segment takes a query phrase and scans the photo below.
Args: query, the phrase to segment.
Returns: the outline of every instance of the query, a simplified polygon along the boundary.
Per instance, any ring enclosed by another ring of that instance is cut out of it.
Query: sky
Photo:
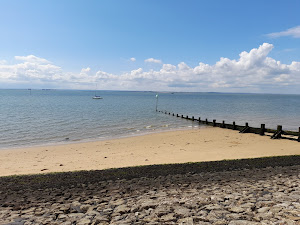
[[[75,0],[0,0],[0,88],[45,88],[90,90],[96,87],[101,90],[164,91],[265,93],[300,94],[300,0],[254,0],[248,1],[230,0]]]

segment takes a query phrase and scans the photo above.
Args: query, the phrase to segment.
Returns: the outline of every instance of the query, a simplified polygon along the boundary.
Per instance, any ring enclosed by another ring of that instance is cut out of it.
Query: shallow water
[[[101,140],[105,139],[136,135],[167,130],[182,129],[200,126],[195,122],[184,120],[156,112],[156,93],[151,92],[100,91],[96,93],[104,98],[100,100],[93,100],[94,91],[66,90],[32,90],[30,95],[30,90],[0,90],[0,125],[1,129],[0,142],[0,148],[4,148],[73,142],[78,141]],[[284,129],[297,130],[300,125],[300,95],[243,94],[199,93],[159,93],[158,102],[158,110],[164,110],[175,113],[198,117],[212,119],[219,121],[224,120],[228,123],[234,121],[242,126],[246,121],[251,126],[259,127],[261,123],[265,123],[267,128],[275,128],[279,123]]]

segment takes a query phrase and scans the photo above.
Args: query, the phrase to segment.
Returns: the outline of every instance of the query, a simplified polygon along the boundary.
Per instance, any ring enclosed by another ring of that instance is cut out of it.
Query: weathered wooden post
[[[176,116],[179,117],[178,113]]]
[[[201,121],[201,117],[198,118],[199,124]]]
[[[260,135],[264,135],[265,133],[265,124],[261,124],[261,127],[259,135],[260,133]]]
[[[298,135],[298,142],[300,142],[300,128],[299,126]]]
[[[247,123],[246,121],[245,126],[240,132],[241,133],[245,133],[249,132],[250,128],[248,124],[248,121]]]
[[[175,115],[173,112],[172,116],[176,116]]]
[[[213,123],[214,128],[216,125],[216,120],[214,118]]]
[[[233,123],[233,130],[236,130],[236,124],[234,120]]]
[[[169,114],[170,116],[170,111]]]
[[[225,121],[223,119],[222,124],[220,124],[221,129],[222,128],[225,128]]]
[[[205,124],[208,124],[208,119],[206,117]]]
[[[277,131],[271,136],[271,139],[277,139],[281,138],[282,133],[283,135],[282,125],[278,125],[277,127]]]
[[[282,129],[282,125],[278,125],[277,128],[277,132],[278,134],[276,138],[281,138]]]
[[[182,116],[181,114],[181,118],[184,118],[183,114]]]
[[[194,116],[192,116],[192,121],[194,121]]]
[[[189,118],[187,114],[186,119],[188,119]]]

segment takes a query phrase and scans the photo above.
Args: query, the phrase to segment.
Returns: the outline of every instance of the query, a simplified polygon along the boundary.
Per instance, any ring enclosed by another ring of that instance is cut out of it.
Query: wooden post
[[[206,117],[205,123],[208,124],[208,119]]]
[[[236,130],[236,124],[234,120],[233,123],[233,130]]]
[[[278,132],[277,138],[281,138],[282,126],[283,125],[278,125],[277,128],[277,134]]]
[[[194,121],[194,116],[192,116],[192,121]]]
[[[225,128],[225,121],[223,120],[221,125],[220,126],[221,128]]]
[[[176,115],[174,114],[173,112],[172,116]]]
[[[265,124],[261,124],[261,127],[259,135],[260,133],[260,135],[264,135],[265,133]]]
[[[179,117],[178,113],[176,116]]]
[[[216,120],[213,120],[213,125],[215,128],[216,124]]]
[[[185,116],[181,115],[181,119],[182,118]]]
[[[245,126],[240,132],[241,133],[248,133],[250,129],[249,124],[248,126],[248,121],[247,123],[246,121]]]
[[[187,114],[186,119],[188,119],[189,118]]]
[[[299,132],[298,137],[298,142],[300,142],[300,126],[298,132]]]
[[[277,127],[277,131],[271,136],[271,139],[277,139],[281,138],[282,133],[283,135],[282,125],[278,125]]]
[[[170,111],[169,114],[170,116]]]
[[[201,117],[200,116],[198,120],[200,124],[201,121]]]

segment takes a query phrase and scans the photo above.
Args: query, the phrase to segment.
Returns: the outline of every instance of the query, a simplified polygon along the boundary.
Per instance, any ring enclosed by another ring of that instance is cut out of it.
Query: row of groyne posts
[[[247,121],[244,126],[238,125],[234,122],[232,124],[228,124],[223,121],[222,122],[222,123],[218,122],[217,123],[215,119],[212,121],[208,121],[207,117],[205,120],[201,120],[200,116],[198,119],[193,116],[191,117],[172,113],[165,111],[161,111],[157,110],[157,112],[160,112],[169,115],[178,117],[184,119],[199,122],[197,123],[204,124],[210,126],[224,128],[235,130],[237,130],[241,133],[253,133],[261,135],[265,135],[267,133],[271,134],[271,139],[278,139],[282,138],[286,139],[293,140],[300,142],[300,126],[298,132],[294,131],[290,131],[284,130],[282,129],[282,125],[277,125],[277,130],[265,128],[265,124],[261,124],[261,128],[250,127]],[[284,135],[286,136],[281,136]]]

